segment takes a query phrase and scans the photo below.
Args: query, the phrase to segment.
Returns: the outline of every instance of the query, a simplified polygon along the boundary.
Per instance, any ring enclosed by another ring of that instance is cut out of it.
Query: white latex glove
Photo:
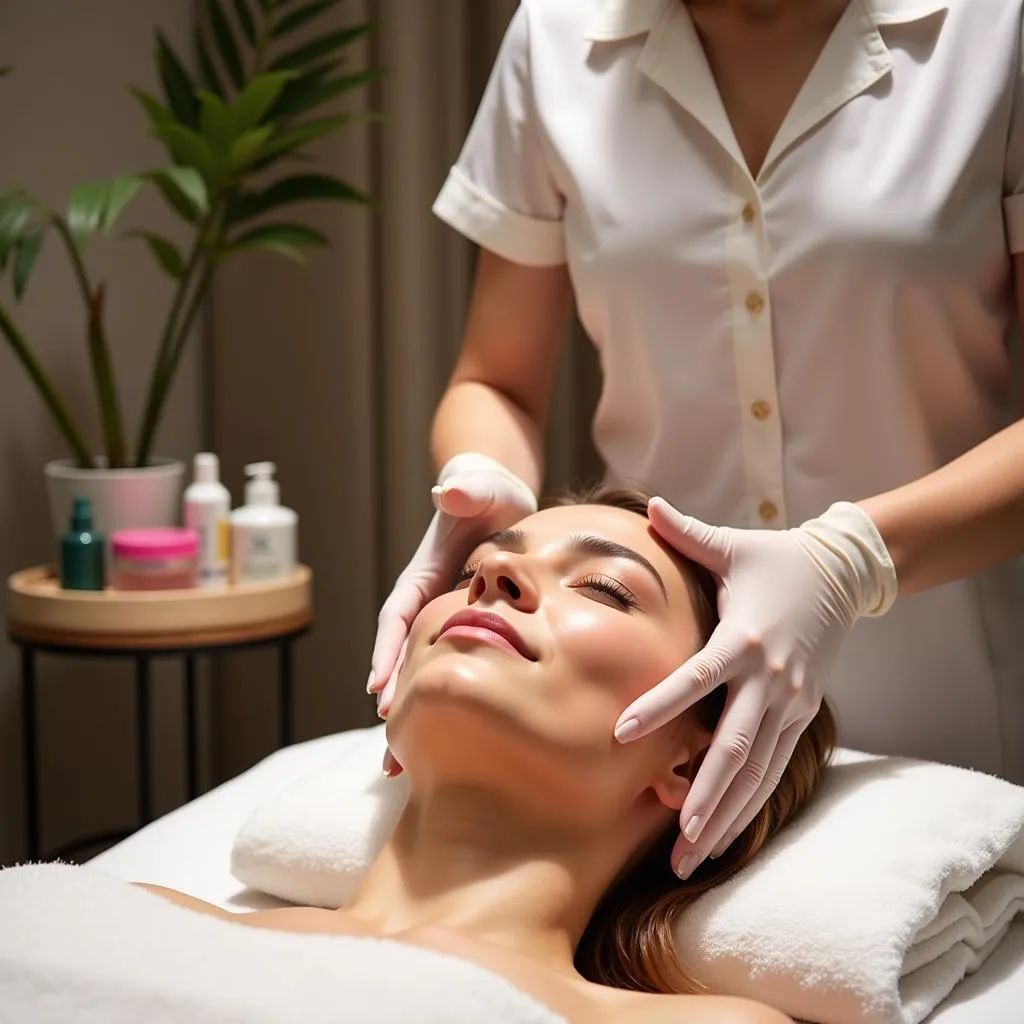
[[[381,608],[367,687],[368,693],[381,693],[378,706],[382,717],[386,715],[393,698],[395,681],[411,623],[427,603],[450,587],[455,574],[475,547],[490,534],[510,526],[537,509],[536,498],[531,489],[517,476],[489,457],[475,453],[462,453],[452,458],[442,469],[432,493],[436,511],[419,546]]]
[[[721,684],[729,686],[725,708],[707,753],[680,812],[682,834],[673,851],[672,864],[684,879],[709,855],[719,856],[754,818],[778,783],[801,734],[820,708],[829,671],[846,634],[859,617],[884,614],[896,598],[897,580],[892,560],[873,522],[858,506],[844,502],[832,505],[821,517],[784,531],[734,529],[707,525],[676,510],[657,497],[649,505],[650,523],[663,539],[682,554],[707,568],[721,580],[718,598],[720,623],[703,649],[622,713],[614,733],[623,742],[640,738],[686,710]]]

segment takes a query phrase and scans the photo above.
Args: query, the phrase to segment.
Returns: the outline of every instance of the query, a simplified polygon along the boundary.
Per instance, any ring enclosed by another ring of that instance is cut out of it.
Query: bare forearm
[[[944,467],[908,485],[858,503],[874,521],[893,558],[902,596],[983,571],[1024,551],[1024,421],[1019,421]]]
[[[538,493],[543,477],[542,431],[539,426],[521,407],[490,385],[474,381],[459,381],[450,386],[441,401],[434,418],[431,440],[431,452],[437,470],[459,452],[472,451],[489,456],[514,473]]]

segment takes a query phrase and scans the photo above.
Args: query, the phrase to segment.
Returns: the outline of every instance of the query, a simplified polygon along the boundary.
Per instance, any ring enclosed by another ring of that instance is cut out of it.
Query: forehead
[[[525,518],[515,525],[526,534],[527,549],[535,553],[543,553],[545,549],[555,551],[570,535],[578,533],[592,534],[626,546],[646,558],[657,570],[665,584],[670,604],[683,600],[688,606],[690,602],[686,571],[680,559],[658,536],[644,517],[620,508],[598,505],[570,505],[543,510]]]

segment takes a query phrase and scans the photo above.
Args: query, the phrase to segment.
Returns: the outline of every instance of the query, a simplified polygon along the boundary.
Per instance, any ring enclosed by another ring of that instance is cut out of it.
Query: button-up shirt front
[[[440,216],[478,243],[522,264],[569,264],[582,323],[601,354],[605,382],[593,429],[611,480],[640,483],[700,518],[733,525],[778,528],[797,524],[840,499],[856,500],[920,477],[979,443],[1012,419],[1010,252],[1024,251],[1024,77],[1021,54],[1021,0],[851,0],[754,177],[741,154],[692,21],[682,0],[524,0],[511,25],[467,143],[435,206]],[[1024,609],[1024,574],[1015,562],[991,574],[900,601],[888,616],[858,625],[837,662],[830,688],[848,744],[952,760],[1024,778],[1024,656],[1018,635]]]

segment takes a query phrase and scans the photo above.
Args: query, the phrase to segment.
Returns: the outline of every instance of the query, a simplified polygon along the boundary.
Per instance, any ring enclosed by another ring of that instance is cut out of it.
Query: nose
[[[539,590],[523,555],[500,551],[491,553],[483,558],[471,583],[468,599],[469,603],[502,601],[523,612],[530,612],[536,609],[539,603]]]

